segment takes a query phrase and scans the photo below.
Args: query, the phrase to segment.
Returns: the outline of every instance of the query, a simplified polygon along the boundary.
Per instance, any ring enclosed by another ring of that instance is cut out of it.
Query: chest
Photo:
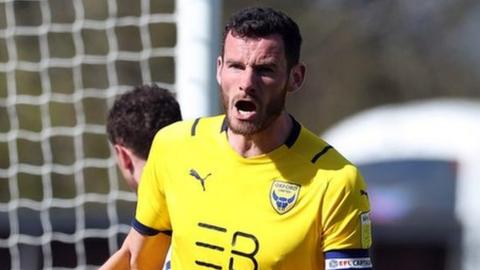
[[[290,162],[280,165],[273,162],[262,162],[245,164],[226,160],[214,155],[206,154],[203,159],[188,158],[178,163],[175,169],[169,172],[170,183],[165,188],[167,204],[174,233],[173,243],[181,250],[179,256],[186,256],[190,254],[193,258],[181,261],[204,262],[209,264],[226,266],[234,262],[236,268],[245,269],[256,264],[263,265],[277,265],[296,257],[300,258],[313,257],[318,238],[318,208],[320,197],[318,187],[312,183],[315,174],[307,170],[301,170],[295,162]]]

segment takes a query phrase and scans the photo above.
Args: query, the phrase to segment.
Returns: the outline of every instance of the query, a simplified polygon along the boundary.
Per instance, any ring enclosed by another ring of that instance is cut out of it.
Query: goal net
[[[154,82],[182,96],[181,104],[186,107],[188,95],[179,91],[180,85],[187,93],[198,94],[189,81],[195,81],[197,86],[206,89],[210,89],[214,75],[205,71],[213,71],[214,63],[211,54],[215,52],[217,32],[207,26],[215,27],[217,15],[207,6],[213,3],[218,10],[218,1],[189,1],[197,12],[187,13],[210,21],[199,21],[181,14],[180,7],[187,5],[185,0],[35,0],[0,0],[0,265],[0,269],[96,269],[119,247],[128,231],[137,198],[124,183],[105,135],[105,118],[115,96],[139,84]],[[188,111],[187,117],[215,112],[214,103],[207,92],[196,100],[196,111]],[[197,33],[186,45],[179,26],[186,17],[191,25],[196,23],[205,28],[204,35]],[[194,75],[182,69],[179,63],[188,63],[189,67],[201,65],[201,71]],[[184,55],[201,56],[204,62],[196,58],[193,64],[182,58],[182,50],[189,49]],[[188,81],[180,82],[183,75]]]

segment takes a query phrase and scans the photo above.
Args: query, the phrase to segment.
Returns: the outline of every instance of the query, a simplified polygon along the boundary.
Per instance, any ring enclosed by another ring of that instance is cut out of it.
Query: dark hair
[[[224,48],[227,35],[231,32],[232,35],[236,37],[247,38],[257,38],[264,37],[275,34],[279,34],[284,42],[285,52],[287,61],[287,65],[289,69],[299,62],[300,54],[302,39],[298,26],[290,17],[283,13],[270,8],[262,7],[249,7],[234,13],[226,25],[223,33],[222,58],[224,55]]]
[[[172,123],[182,119],[180,107],[173,95],[167,90],[153,84],[139,86],[117,97],[113,105],[108,114],[106,128],[109,141],[113,144],[119,144],[129,148],[140,158],[147,159],[151,144],[156,133],[160,129]]]

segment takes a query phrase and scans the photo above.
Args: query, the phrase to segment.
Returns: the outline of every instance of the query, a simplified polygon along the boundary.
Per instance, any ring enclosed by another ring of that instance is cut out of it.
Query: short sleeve
[[[371,245],[371,224],[369,216],[370,207],[366,185],[362,177],[356,168],[352,165],[347,165],[337,172],[327,184],[321,205],[321,220],[322,252],[333,250],[350,249],[368,249]]]
[[[149,229],[155,231],[171,231],[169,215],[165,197],[164,185],[167,174],[165,167],[167,159],[164,157],[167,153],[165,141],[162,137],[162,132],[159,132],[155,137],[146,163],[140,181],[138,192],[138,200],[135,217],[134,228],[141,233],[148,234]]]

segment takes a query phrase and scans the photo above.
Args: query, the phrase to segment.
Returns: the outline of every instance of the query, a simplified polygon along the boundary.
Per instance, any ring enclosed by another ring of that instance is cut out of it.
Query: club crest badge
[[[283,214],[287,212],[292,209],[296,202],[298,198],[300,189],[300,185],[277,180],[272,183],[270,194],[270,201],[273,207],[279,214]]]

